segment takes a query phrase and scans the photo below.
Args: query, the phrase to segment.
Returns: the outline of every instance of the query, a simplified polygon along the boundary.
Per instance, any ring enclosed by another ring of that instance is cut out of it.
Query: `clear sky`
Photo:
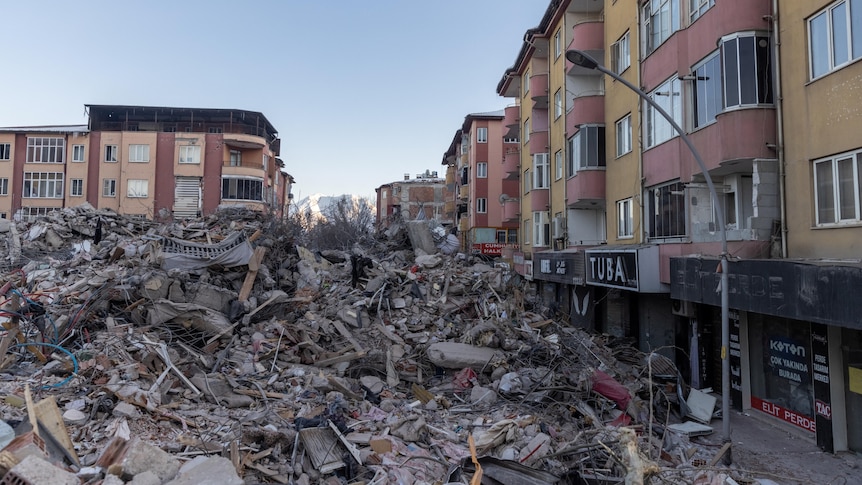
[[[376,186],[429,170],[445,173],[441,158],[467,113],[500,110],[513,100],[496,96],[496,86],[507,68],[514,64],[526,30],[539,24],[549,0],[235,0],[57,1],[30,0],[4,3],[0,43],[4,48],[4,72],[0,79],[0,126],[86,124],[84,104],[109,104],[241,109],[262,112],[280,133],[285,170],[296,178],[296,199],[315,194],[373,196]]]

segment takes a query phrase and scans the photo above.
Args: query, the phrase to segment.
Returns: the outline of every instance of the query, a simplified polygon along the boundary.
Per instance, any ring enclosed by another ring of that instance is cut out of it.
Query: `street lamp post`
[[[669,114],[643,91],[620,76],[602,66],[587,53],[573,49],[566,52],[566,58],[575,65],[588,69],[594,69],[607,75],[626,86],[658,112],[670,123],[690,150],[704,175],[711,196],[718,224],[718,230],[722,245],[720,259],[721,317],[721,349],[722,371],[722,438],[725,443],[730,443],[730,370],[728,350],[729,346],[729,315],[728,292],[728,250],[724,215],[720,208],[718,196],[711,177],[700,155],[687,135]],[[729,451],[725,457],[731,457]]]

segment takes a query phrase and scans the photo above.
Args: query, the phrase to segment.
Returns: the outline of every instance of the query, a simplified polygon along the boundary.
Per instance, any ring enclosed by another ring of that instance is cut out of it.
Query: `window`
[[[58,172],[25,172],[23,180],[23,190],[22,197],[27,198],[63,198],[64,173]]]
[[[533,181],[532,181],[530,169],[528,168],[529,169],[525,169],[524,174],[523,182],[524,186],[524,192],[525,194],[530,192],[532,185]]]
[[[547,246],[550,240],[550,226],[547,213],[543,211],[532,212],[533,224],[533,244],[538,247]]]
[[[262,166],[264,171],[266,171],[268,170],[268,166],[269,156],[265,154],[262,157]]]
[[[149,162],[149,145],[145,144],[133,144],[129,146],[129,162]]]
[[[862,208],[860,208],[860,200],[862,193],[862,150],[854,152],[841,154],[831,158],[814,161],[814,175],[816,210],[816,225],[824,225],[851,222],[855,223],[862,220]]]
[[[721,44],[724,74],[724,96],[726,108],[744,105],[773,104],[773,99],[770,44],[769,37],[765,35],[745,34],[722,38]]]
[[[532,242],[532,228],[530,219],[526,219],[524,222],[522,231],[524,236],[523,243],[525,245],[530,245]]]
[[[605,130],[604,126],[589,125],[583,125],[579,127],[578,132],[569,139],[569,156],[568,176],[574,176],[576,171],[584,169],[602,167],[606,167],[605,144]]]
[[[834,3],[810,19],[808,25],[809,33],[810,75],[812,79],[816,78],[844,65],[862,56],[862,0],[843,0]]]
[[[126,197],[131,198],[144,198],[148,197],[148,180],[134,179],[129,179],[127,182],[127,192]]]
[[[530,136],[530,121],[528,117],[524,122],[524,129],[523,140],[525,144],[529,142]]]
[[[77,197],[83,196],[83,179],[70,179],[70,196]]]
[[[47,215],[58,209],[47,207],[23,207],[17,211],[15,215],[15,220],[26,221],[34,221],[38,217]]]
[[[539,153],[533,155],[533,189],[545,189],[549,188],[549,166],[548,153]]]
[[[461,154],[467,154],[468,152],[470,143],[469,142],[469,138],[466,134],[462,134],[461,145]]]
[[[648,0],[643,5],[641,21],[642,25],[644,52],[646,56],[655,50],[676,31],[680,29],[680,17],[679,0]]]
[[[105,197],[116,197],[116,179],[103,179],[103,191],[102,195]]]
[[[476,212],[479,213],[487,213],[487,199],[485,198],[477,198],[476,201]]]
[[[504,137],[503,140],[504,143],[518,143],[519,141],[520,140],[516,137]]]
[[[200,156],[201,150],[200,146],[192,145],[188,145],[184,146],[179,146],[179,164],[200,164]]]
[[[263,201],[263,183],[261,179],[224,177],[222,180],[222,200],[240,200]]]
[[[11,159],[11,143],[0,143],[0,160],[7,161]]]
[[[611,69],[618,74],[626,70],[630,65],[630,55],[629,32],[626,32],[619,40],[612,45],[611,50]]]
[[[487,178],[488,174],[487,167],[487,162],[478,162],[476,168],[476,174],[477,178]]]
[[[230,166],[237,167],[242,166],[242,152],[237,150],[230,150]]]
[[[208,129],[208,133],[213,134],[218,134],[223,133],[223,129],[220,127],[209,127]]]
[[[559,180],[563,177],[564,169],[564,163],[563,154],[562,150],[558,150],[555,154],[555,180]]]
[[[85,145],[73,145],[72,156],[72,162],[85,162]]]
[[[698,18],[704,14],[708,9],[715,5],[715,0],[690,0],[690,12],[691,22],[693,22]]]
[[[665,238],[685,236],[686,232],[685,226],[686,219],[685,208],[684,185],[679,182],[672,183],[650,188],[647,195],[649,232],[649,238]]]
[[[617,236],[619,238],[630,238],[634,236],[633,227],[633,200],[631,198],[623,200],[617,202],[618,229]]]
[[[118,162],[118,145],[105,145],[105,162]]]
[[[644,130],[647,148],[653,147],[666,141],[677,135],[676,131],[671,124],[663,115],[644,101],[644,121],[645,119]],[[681,93],[681,82],[677,76],[673,77],[647,95],[671,116],[678,125],[682,122]]]
[[[487,143],[488,135],[488,129],[489,128],[483,127],[477,129],[477,143]]]
[[[560,117],[563,113],[563,109],[561,89],[558,89],[554,95],[554,118],[556,119]]]
[[[8,196],[8,191],[9,179],[7,178],[0,178],[0,196]]]
[[[716,52],[692,69],[694,86],[692,95],[693,111],[692,123],[694,128],[700,128],[714,121],[717,115],[722,109],[722,90],[720,58]]]
[[[63,163],[65,151],[65,138],[32,137],[27,139],[27,163]]]
[[[629,114],[624,117],[615,123],[616,141],[616,156],[619,157],[632,151],[632,137],[631,114]]]
[[[561,29],[555,33],[554,38],[554,53],[555,59],[559,57],[562,52],[562,48]]]
[[[530,87],[530,73],[528,69],[524,74],[523,79],[523,92],[525,96],[529,93]]]

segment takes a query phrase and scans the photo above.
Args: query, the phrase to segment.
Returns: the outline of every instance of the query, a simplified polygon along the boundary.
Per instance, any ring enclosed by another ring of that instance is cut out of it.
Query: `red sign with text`
[[[816,432],[815,420],[806,416],[785,408],[776,404],[768,402],[752,396],[751,401],[752,407],[787,422],[812,432]]]
[[[472,247],[473,250],[482,254],[491,255],[501,255],[504,248],[509,247],[518,250],[519,246],[516,244],[492,243],[481,243],[479,244],[473,244]]]

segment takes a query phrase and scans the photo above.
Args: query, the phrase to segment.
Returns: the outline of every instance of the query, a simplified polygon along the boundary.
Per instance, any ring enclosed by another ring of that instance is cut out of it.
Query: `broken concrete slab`
[[[175,479],[169,481],[164,485],[194,485],[198,484],[217,485],[241,485],[245,483],[237,474],[236,469],[231,461],[227,458],[215,456],[207,457],[203,457],[199,456],[187,463],[180,469],[179,474]]]
[[[503,355],[497,350],[485,347],[479,347],[467,344],[452,342],[439,342],[429,345],[427,352],[428,357],[431,362],[440,367],[451,369],[461,369],[469,367],[477,371],[485,371],[490,372],[493,368],[493,363],[497,361],[503,360]]]

